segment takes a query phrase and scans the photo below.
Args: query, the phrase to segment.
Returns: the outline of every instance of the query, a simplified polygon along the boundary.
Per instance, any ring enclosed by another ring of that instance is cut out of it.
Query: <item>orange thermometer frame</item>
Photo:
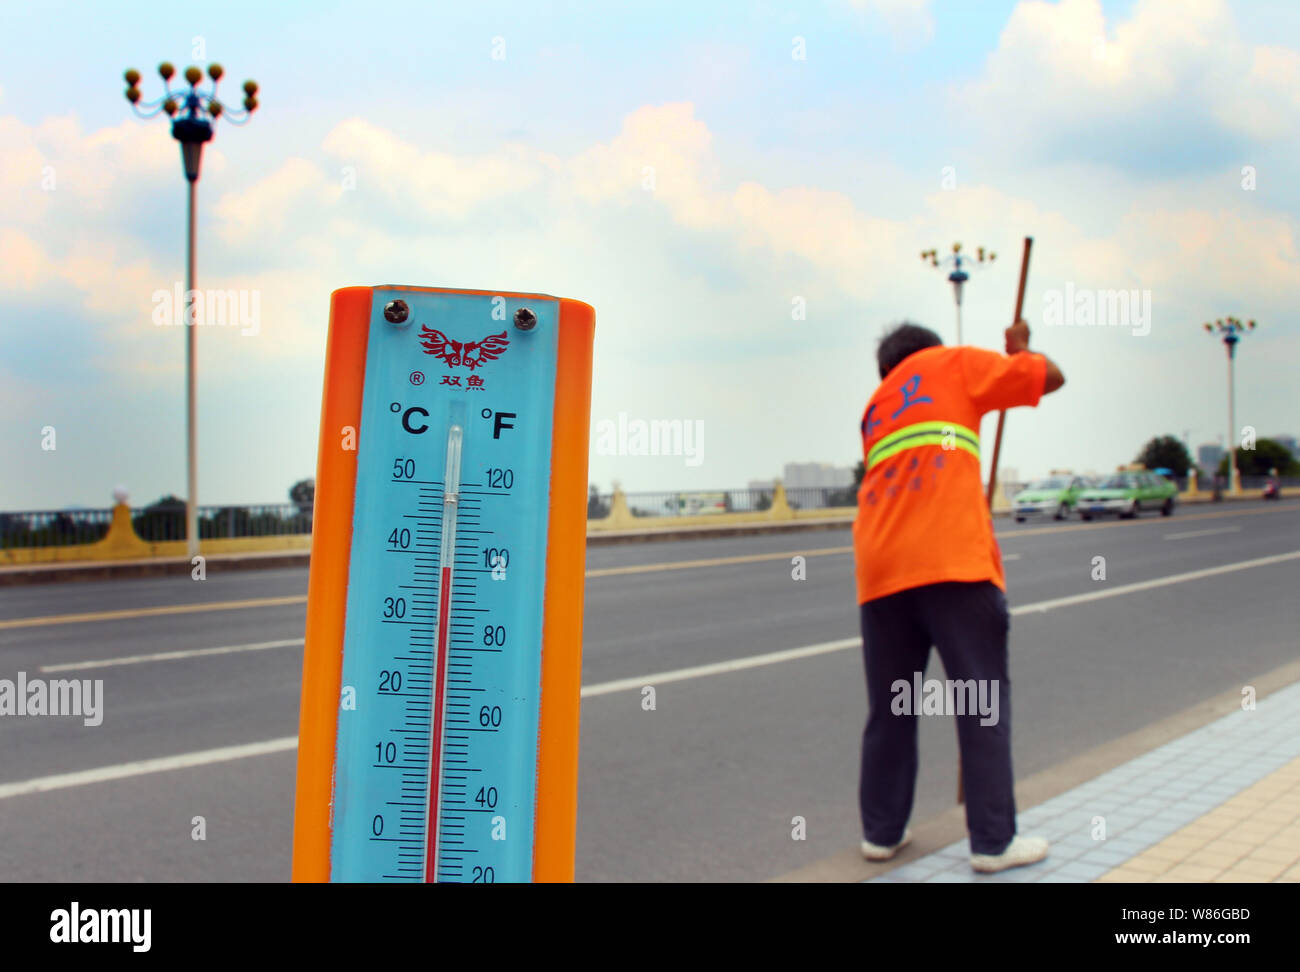
[[[368,430],[362,423],[369,354],[378,354],[386,333],[385,311],[396,303],[409,304],[411,339],[432,331],[439,339],[427,338],[421,360],[435,377],[453,372],[482,387],[503,364],[468,342],[477,334],[444,334],[435,307],[532,308],[537,332],[554,327],[554,385],[551,403],[548,499],[539,500],[547,518],[544,555],[545,583],[541,622],[540,679],[537,696],[536,786],[532,814],[531,880],[542,882],[573,881],[576,822],[587,485],[594,309],[583,302],[530,293],[397,286],[345,287],[332,293],[321,414],[301,701],[292,870],[294,882],[371,879],[339,876],[333,867],[337,787],[350,769],[339,746],[340,718],[351,718],[342,701],[350,586],[358,555],[353,550],[360,449]],[[532,338],[507,314],[492,318],[503,333],[490,348],[512,342],[501,355],[522,361]],[[470,392],[461,399],[472,407],[464,435],[491,437],[490,422],[476,424],[481,398]],[[383,389],[384,396],[435,394],[435,389]],[[437,800],[430,796],[428,828],[436,834]],[[442,473],[442,453],[436,450],[424,466]],[[432,428],[420,445],[436,446],[441,429]],[[443,872],[431,864],[421,880],[438,880]],[[374,826],[395,834],[395,823],[384,824],[376,813]],[[448,597],[461,590],[444,574]],[[366,417],[372,423],[388,419],[374,410]],[[373,704],[358,685],[359,704]],[[451,492],[450,473],[441,487],[427,487]],[[366,751],[373,755],[377,747],[367,739]],[[428,628],[436,630],[438,607]],[[467,872],[450,880],[472,880]],[[437,765],[426,774],[436,781]]]

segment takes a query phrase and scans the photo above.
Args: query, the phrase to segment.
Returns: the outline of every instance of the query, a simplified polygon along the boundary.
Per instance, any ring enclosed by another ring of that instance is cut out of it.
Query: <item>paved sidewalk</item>
[[[1052,844],[1047,860],[994,875],[979,875],[970,868],[968,843],[965,839],[873,878],[872,882],[898,883],[1237,882],[1300,882],[1300,681],[1261,698],[1255,709],[1234,711],[1019,814],[1019,832],[1046,837]]]

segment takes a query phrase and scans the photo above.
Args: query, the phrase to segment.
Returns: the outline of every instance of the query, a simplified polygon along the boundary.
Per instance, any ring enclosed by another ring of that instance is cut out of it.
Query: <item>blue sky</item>
[[[1300,401],[1292,389],[1300,349],[1299,182],[1300,4],[1171,0],[1026,2],[835,0],[821,4],[571,3],[223,5],[218,14],[144,2],[114,12],[96,3],[0,8],[0,32],[10,40],[0,80],[0,509],[103,505],[120,482],[138,503],[184,490],[183,342],[179,330],[152,327],[150,295],[183,275],[184,191],[177,150],[161,120],[136,121],[122,96],[124,67],[142,69],[146,98],[158,90],[157,61],[223,63],[228,97],[248,75],[262,83],[262,108],[246,128],[220,126],[200,183],[200,286],[258,290],[264,319],[257,337],[205,328],[200,336],[200,502],[282,502],[292,481],[313,474],[328,293],[341,285],[393,282],[553,292],[590,301],[598,311],[593,423],[619,415],[704,421],[705,460],[592,455],[592,481],[638,489],[726,487],[779,474],[785,461],[854,462],[860,411],[874,385],[873,345],[886,325],[907,316],[952,337],[951,291],[916,252],[956,240],[997,248],[1004,259],[969,285],[965,339],[995,347],[1011,310],[1020,237],[1037,239],[1026,314],[1034,326],[1049,294],[1065,288],[1151,291],[1151,329],[1036,327],[1034,343],[1059,361],[1070,384],[1037,410],[1013,413],[1003,461],[1025,476],[1056,467],[1109,470],[1157,433],[1188,434],[1193,446],[1227,433],[1223,352],[1196,325],[1227,313],[1261,320],[1238,363],[1238,419],[1263,434],[1300,432]],[[43,427],[57,428],[58,450],[40,450]],[[644,165],[658,173],[653,193],[639,185]],[[807,320],[791,320],[792,298],[807,301]]]

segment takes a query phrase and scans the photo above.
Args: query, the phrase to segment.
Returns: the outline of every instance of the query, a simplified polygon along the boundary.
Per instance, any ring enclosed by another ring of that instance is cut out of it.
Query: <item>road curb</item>
[[[143,560],[85,562],[66,564],[30,565],[0,568],[0,587],[82,581],[192,574],[194,567],[189,559],[167,558],[150,558]],[[206,571],[262,569],[307,566],[311,555],[305,551],[286,551],[280,552],[205,556]]]

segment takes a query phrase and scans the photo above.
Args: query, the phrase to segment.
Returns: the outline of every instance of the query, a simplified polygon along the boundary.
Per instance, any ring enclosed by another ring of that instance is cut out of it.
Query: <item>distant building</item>
[[[1197,454],[1197,464],[1203,470],[1211,474],[1215,473],[1224,454],[1224,448],[1217,444],[1205,444],[1198,447]]]
[[[771,479],[765,480],[752,480],[748,482],[747,487],[750,490],[770,490],[774,488],[775,481]]]
[[[827,463],[789,463],[784,466],[783,483],[786,489],[809,488],[841,488],[854,485],[854,469],[850,467],[837,467]]]

